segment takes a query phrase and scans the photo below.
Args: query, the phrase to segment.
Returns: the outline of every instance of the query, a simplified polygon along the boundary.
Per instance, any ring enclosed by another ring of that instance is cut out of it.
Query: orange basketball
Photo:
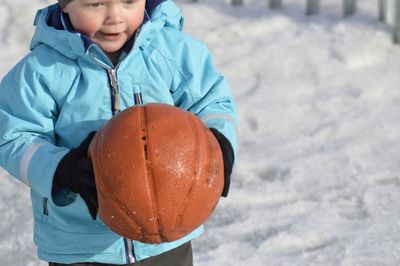
[[[163,104],[150,104],[128,108],[115,116],[94,136],[89,148],[89,153],[92,158],[98,194],[99,207],[98,214],[102,220],[110,229],[118,234],[127,238],[147,243],[161,243],[176,240],[188,234],[206,221],[218,203],[223,187],[223,161],[219,145],[212,133],[196,116],[179,108]]]

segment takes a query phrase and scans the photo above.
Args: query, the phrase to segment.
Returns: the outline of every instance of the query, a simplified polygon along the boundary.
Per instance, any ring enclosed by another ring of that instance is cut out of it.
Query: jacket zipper
[[[112,114],[113,116],[117,114],[121,111],[120,94],[117,75],[117,70],[121,62],[120,62],[113,68],[106,68],[109,78],[111,88]],[[126,254],[126,259],[128,263],[133,263],[136,261],[135,256],[133,241],[127,238],[123,238],[125,246]],[[141,93],[134,93],[135,104],[143,104]],[[136,44],[136,40],[134,44],[129,54],[125,57],[128,57],[130,53],[134,50]],[[138,33],[139,35],[140,30],[136,32],[135,39],[137,39]],[[94,55],[91,55],[94,57],[95,61],[99,63]]]
[[[110,79],[111,90],[112,104],[112,112],[113,116],[119,113],[121,109],[120,100],[120,94],[118,84],[117,73],[117,69],[118,65],[114,68],[110,69],[107,71]],[[132,263],[136,261],[135,259],[134,248],[132,240],[128,239],[129,238],[124,238],[125,247],[126,251],[126,258],[128,263]]]
[[[127,263],[134,263],[136,261],[134,251],[133,244],[132,240],[125,238],[124,237],[124,241],[126,252],[126,257]]]
[[[127,56],[120,62],[112,68],[111,68],[99,61],[93,53],[90,53],[96,63],[100,65],[101,67],[105,68],[108,74],[110,82],[111,88],[112,112],[113,116],[116,114],[120,112],[121,108],[120,99],[120,93],[118,85],[117,72],[117,70],[120,64],[133,52],[135,48],[137,43],[136,41],[141,30],[142,29],[138,29],[135,34],[135,40],[133,46]],[[136,102],[136,97],[135,99],[135,104]]]

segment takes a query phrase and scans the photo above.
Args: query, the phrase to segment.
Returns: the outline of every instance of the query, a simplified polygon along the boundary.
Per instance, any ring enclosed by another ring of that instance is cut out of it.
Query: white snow
[[[197,3],[181,0],[176,2],[183,9],[186,25],[185,31],[206,42],[214,54],[215,63],[231,84],[240,115],[239,138],[239,150],[229,197],[221,200],[216,211],[206,225],[206,232],[193,243],[196,266],[248,265],[400,265],[400,125],[400,46],[392,45],[390,27],[377,21],[377,1],[358,1],[359,10],[356,15],[345,19],[341,17],[341,0],[322,0],[320,15],[309,17],[304,15],[304,0],[283,0],[283,10],[268,10],[266,0],[248,0],[243,7],[232,7],[223,1],[203,0]],[[32,219],[28,188],[1,171],[0,202],[0,265],[47,265],[37,260],[32,239]],[[33,31],[32,22],[36,10],[53,1],[31,0],[28,6],[24,0],[0,0],[0,78],[28,51],[29,41]]]

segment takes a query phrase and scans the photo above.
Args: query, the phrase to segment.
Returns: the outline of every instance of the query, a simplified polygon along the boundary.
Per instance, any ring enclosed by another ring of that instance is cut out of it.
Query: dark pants
[[[127,266],[129,265],[136,266],[193,266],[193,256],[192,251],[191,242],[189,242],[179,247],[169,251],[153,257],[137,262],[129,264],[123,264]],[[64,266],[68,265],[75,266],[112,266],[116,264],[89,263],[82,263],[66,264],[54,263],[50,262],[48,266]]]

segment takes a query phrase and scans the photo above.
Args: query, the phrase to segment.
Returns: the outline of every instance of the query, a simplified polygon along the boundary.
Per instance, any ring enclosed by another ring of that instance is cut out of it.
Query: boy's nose
[[[121,19],[121,17],[120,8],[117,6],[119,5],[111,5],[107,8],[107,12],[106,23],[112,24],[119,23]]]

